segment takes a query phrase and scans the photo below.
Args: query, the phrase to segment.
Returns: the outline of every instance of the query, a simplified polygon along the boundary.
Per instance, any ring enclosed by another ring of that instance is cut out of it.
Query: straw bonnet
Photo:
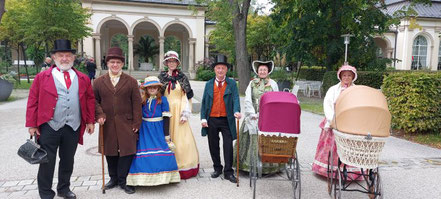
[[[107,52],[106,60],[104,61],[108,62],[111,59],[119,59],[123,62],[125,61],[125,57],[123,56],[123,52],[121,48],[117,47],[111,47],[113,48],[109,48]]]
[[[348,65],[344,65],[342,66],[341,66],[337,73],[337,77],[339,80],[340,82],[341,80],[340,75],[342,71],[351,71],[354,75],[354,79],[353,77],[352,82],[355,82],[357,78],[357,72],[355,67]]]
[[[260,65],[264,65],[268,66],[268,75],[271,74],[274,68],[274,62],[272,61],[264,61],[256,60],[252,62],[252,67],[255,74],[258,74],[258,68]]]
[[[174,59],[177,60],[178,64],[178,66],[182,63],[180,62],[178,53],[174,51],[169,51],[165,53],[165,56],[163,60],[163,64],[166,66],[167,66],[166,63],[166,61],[170,59]]]
[[[143,88],[153,86],[162,86],[162,84],[158,78],[159,77],[153,76],[149,76],[145,78],[144,83],[140,86]]]

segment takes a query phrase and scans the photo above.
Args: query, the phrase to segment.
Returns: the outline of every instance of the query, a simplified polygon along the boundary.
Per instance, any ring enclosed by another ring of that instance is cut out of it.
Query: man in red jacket
[[[70,179],[73,169],[74,157],[78,143],[83,145],[83,135],[85,130],[90,134],[94,133],[95,113],[95,100],[89,77],[72,67],[75,59],[75,49],[71,49],[70,40],[55,40],[54,47],[51,53],[55,64],[49,69],[37,74],[31,87],[28,100],[26,116],[26,127],[29,127],[30,136],[39,135],[38,141],[42,148],[47,151],[48,163],[40,164],[37,178],[39,193],[41,198],[54,198],[55,193],[52,189],[52,185],[56,159],[57,149],[60,157],[57,191],[58,196],[65,198],[76,198],[76,196],[70,189]]]

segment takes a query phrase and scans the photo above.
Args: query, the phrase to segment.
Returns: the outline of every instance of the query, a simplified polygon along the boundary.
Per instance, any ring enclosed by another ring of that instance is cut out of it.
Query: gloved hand
[[[258,114],[252,114],[250,115],[251,119],[256,120],[258,119]]]
[[[168,146],[170,149],[170,151],[171,149],[174,153],[176,149],[176,147],[172,141],[171,140],[170,136],[165,136],[165,139],[168,145]]]

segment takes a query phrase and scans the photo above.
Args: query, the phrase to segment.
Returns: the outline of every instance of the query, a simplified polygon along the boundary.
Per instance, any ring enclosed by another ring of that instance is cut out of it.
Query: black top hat
[[[71,46],[71,42],[69,40],[63,39],[59,39],[54,41],[54,47],[51,53],[62,52],[70,52],[74,54],[76,53],[76,49],[72,49]]]
[[[215,59],[214,63],[210,65],[213,69],[216,65],[220,64],[224,64],[229,68],[233,67],[232,66],[232,65],[228,63],[227,58],[225,55],[220,54],[216,56]]]

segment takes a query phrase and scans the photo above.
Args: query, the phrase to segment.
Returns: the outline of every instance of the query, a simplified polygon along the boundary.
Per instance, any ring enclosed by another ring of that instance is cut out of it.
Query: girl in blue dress
[[[143,116],[143,120],[139,132],[139,139],[137,142],[137,151],[131,165],[127,180],[127,185],[136,186],[152,186],[180,182],[180,177],[177,164],[174,153],[171,148],[173,148],[173,144],[170,139],[169,132],[169,122],[171,115],[169,111],[169,105],[166,97],[161,95],[160,90],[162,85],[157,77],[151,76],[146,78],[144,84],[140,85],[144,92],[142,96],[143,100],[142,108]]]

